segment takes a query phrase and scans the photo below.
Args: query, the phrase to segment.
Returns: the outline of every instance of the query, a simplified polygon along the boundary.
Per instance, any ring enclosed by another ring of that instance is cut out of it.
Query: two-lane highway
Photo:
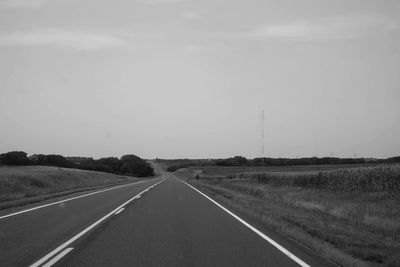
[[[236,215],[185,182],[177,179],[172,174],[164,173],[163,178],[117,189],[66,203],[62,206],[55,206],[0,220],[0,265],[9,266],[22,266],[33,264],[33,266],[206,266],[329,266],[330,264],[305,249],[288,246],[288,240],[272,238],[263,231],[258,230]]]
[[[222,210],[186,185],[176,179],[169,178],[162,184],[156,187],[152,192],[111,220],[103,228],[80,243],[64,259],[59,262],[60,266],[299,266],[296,263],[249,230]]]

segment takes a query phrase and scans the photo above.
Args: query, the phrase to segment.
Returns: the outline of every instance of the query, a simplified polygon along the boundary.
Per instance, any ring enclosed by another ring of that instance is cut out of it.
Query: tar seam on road
[[[29,266],[32,267],[37,267],[39,266],[48,260],[75,241],[84,235],[92,229],[111,216],[116,212],[122,208],[142,194],[148,190],[156,186],[165,181],[165,179],[164,179],[159,182],[145,189],[138,194],[128,200],[101,218],[71,238],[43,257],[31,265]]]
[[[122,212],[125,208],[121,208],[121,209],[115,212],[115,216],[116,215]]]
[[[185,184],[203,196],[222,209],[237,220],[244,225],[268,242],[287,256],[298,264],[303,267],[309,267],[311,266],[307,264],[283,247],[260,231],[232,212],[227,209],[217,202],[191,185],[185,182],[180,179],[177,179],[181,182]]]
[[[6,215],[0,216],[0,219],[2,219],[20,214],[35,210],[54,205],[61,203],[66,202],[77,199],[81,198],[100,193],[115,189],[137,184],[147,182],[154,180],[152,178],[151,180],[135,182],[136,183],[131,183],[109,188],[94,192],[83,195],[78,196],[66,199],[39,206],[24,210],[16,212]]]

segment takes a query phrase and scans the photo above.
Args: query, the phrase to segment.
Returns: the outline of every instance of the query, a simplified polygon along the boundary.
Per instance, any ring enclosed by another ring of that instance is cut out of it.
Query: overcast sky
[[[147,158],[193,158],[242,156],[259,157],[261,152],[261,110],[265,110],[265,156],[278,157],[327,156],[354,157],[388,157],[400,154],[400,1],[300,0],[236,0],[0,0],[0,152],[23,150],[29,153],[53,153],[96,157],[115,156],[131,153]]]

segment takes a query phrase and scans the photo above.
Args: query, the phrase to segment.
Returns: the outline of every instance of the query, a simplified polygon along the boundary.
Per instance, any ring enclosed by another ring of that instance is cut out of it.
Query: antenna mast
[[[262,168],[264,165],[264,111],[263,109],[261,115],[262,127],[261,136],[262,140],[261,149],[261,156],[262,158],[261,157]]]

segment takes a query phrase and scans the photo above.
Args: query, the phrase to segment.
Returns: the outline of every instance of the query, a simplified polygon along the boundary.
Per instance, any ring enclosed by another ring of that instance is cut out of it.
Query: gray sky
[[[385,157],[400,155],[400,1],[336,0],[294,1],[242,0],[46,0],[0,0],[0,151],[23,150],[29,153],[54,153],[100,157],[133,153],[146,158],[223,157],[238,155],[260,157],[260,111],[265,110],[265,156],[278,157],[326,156],[331,155],[344,157],[363,156]]]

